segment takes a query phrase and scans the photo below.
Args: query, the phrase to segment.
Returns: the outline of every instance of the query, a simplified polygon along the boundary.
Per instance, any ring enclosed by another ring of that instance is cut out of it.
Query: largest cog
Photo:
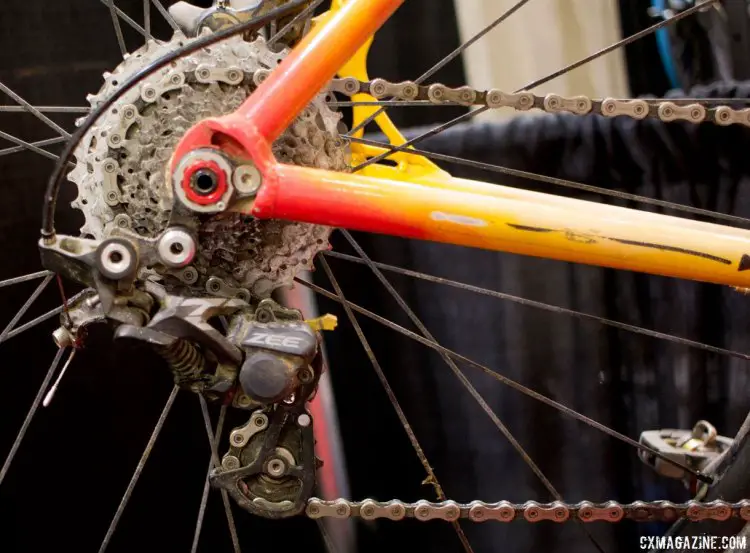
[[[126,93],[89,131],[75,151],[76,166],[67,177],[78,187],[78,195],[71,205],[83,213],[85,222],[80,231],[83,236],[102,240],[125,228],[152,239],[164,230],[169,218],[173,194],[165,178],[165,167],[179,138],[197,121],[233,111],[247,98],[263,76],[287,55],[289,49],[271,50],[260,36],[251,41],[237,36],[179,59],[173,65],[154,74]],[[315,254],[327,247],[331,229],[323,226],[274,220],[264,221],[233,213],[201,218],[198,237],[199,250],[189,271],[169,271],[162,267],[147,267],[143,276],[162,279],[167,288],[192,295],[215,293],[206,283],[211,277],[222,279],[230,288],[249,291],[254,297],[267,297],[276,288],[289,285],[300,270],[310,267]],[[274,144],[274,154],[282,162],[336,170],[346,170],[350,160],[348,149],[340,137],[341,115],[328,107],[325,94],[320,94]],[[133,74],[149,63],[192,40],[177,32],[169,42],[148,41],[146,45],[131,54],[111,73],[104,73],[105,82],[99,92],[87,98],[94,108]]]

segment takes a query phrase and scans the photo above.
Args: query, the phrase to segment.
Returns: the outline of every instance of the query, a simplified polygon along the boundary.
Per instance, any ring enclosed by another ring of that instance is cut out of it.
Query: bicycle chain
[[[735,109],[727,105],[715,105],[715,100],[682,99],[666,100],[605,98],[600,100],[581,95],[568,97],[550,93],[544,96],[536,95],[530,92],[508,93],[495,89],[480,91],[467,86],[451,88],[441,84],[419,85],[411,81],[392,83],[382,79],[376,79],[366,82],[350,77],[332,80],[328,90],[350,96],[360,93],[368,93],[377,100],[388,98],[405,101],[424,101],[437,105],[449,103],[466,106],[482,106],[490,109],[505,108],[526,111],[536,108],[546,112],[555,113],[565,112],[577,115],[598,114],[606,117],[625,116],[635,119],[655,118],[665,122],[684,121],[694,123],[711,122],[724,126],[739,124],[750,128],[750,108]]]
[[[584,501],[573,504],[560,501],[544,504],[531,501],[521,504],[506,502],[488,503],[479,501],[463,504],[452,501],[433,502],[422,500],[412,503],[395,500],[380,502],[369,499],[357,502],[344,499],[326,500],[311,497],[306,508],[306,515],[313,519],[326,517],[344,519],[353,517],[371,520],[382,518],[397,521],[409,518],[421,521],[466,519],[476,522],[492,521],[507,522],[522,520],[529,522],[551,521],[560,523],[575,519],[584,522],[602,521],[614,523],[624,520],[643,522],[663,521],[670,522],[683,518],[693,521],[713,520],[722,521],[734,518],[750,521],[750,499],[732,503],[723,501],[675,503],[667,501],[636,502],[624,504],[613,501],[598,503]],[[491,109],[507,107],[520,111],[536,109],[552,113],[566,112],[577,115],[598,114],[606,117],[627,116],[636,119],[655,118],[665,122],[682,121],[693,123],[711,122],[724,126],[739,124],[750,128],[750,108],[736,109],[726,105],[710,106],[716,102],[691,99],[662,100],[605,98],[598,100],[583,96],[564,97],[556,94],[541,96],[529,92],[507,93],[497,89],[478,91],[467,86],[451,88],[441,84],[421,85],[411,81],[393,83],[380,79],[364,82],[351,77],[331,80],[328,91],[341,93],[350,97],[364,92],[379,100],[390,98],[405,101],[426,101],[432,104],[451,103],[466,106],[481,106]]]
[[[558,501],[550,503],[539,503],[531,501],[521,504],[516,504],[505,501],[490,503],[479,501],[463,504],[452,501],[432,502],[421,500],[414,503],[407,503],[397,500],[379,502],[369,499],[359,502],[339,499],[328,501],[312,497],[308,502],[305,513],[309,518],[316,519],[325,517],[343,519],[354,517],[370,520],[385,518],[396,522],[409,518],[421,521],[439,520],[450,521],[466,519],[476,522],[492,521],[509,522],[520,520],[531,522],[550,521],[560,523],[572,520],[587,522],[601,521],[615,523],[626,519],[641,522],[665,521],[669,523],[684,517],[692,521],[716,520],[721,522],[736,517],[750,522],[750,499],[734,503],[717,500],[709,502],[690,501],[686,503],[674,503],[667,501],[636,502],[624,504],[613,501],[598,503],[584,501],[574,504]]]
[[[398,521],[410,518],[421,521],[466,519],[476,522],[490,521],[507,522],[522,520],[530,522],[551,521],[561,523],[570,520],[616,522],[627,519],[639,522],[665,521],[669,522],[684,518],[694,521],[711,520],[724,521],[735,517],[750,522],[750,499],[731,504],[723,501],[675,503],[667,501],[636,502],[624,504],[613,501],[598,503],[584,501],[574,504],[558,501],[550,503],[529,502],[516,504],[505,501],[490,503],[479,501],[463,504],[452,501],[433,502],[422,500],[412,503],[395,500],[380,502],[369,499],[357,502],[344,499],[326,500],[310,498],[304,513],[313,520],[326,517],[344,519],[353,517],[371,520],[383,518]],[[709,107],[696,100],[592,99],[585,96],[564,97],[554,94],[540,96],[525,92],[511,94],[495,89],[479,91],[467,87],[451,88],[441,84],[419,85],[410,81],[393,83],[380,79],[364,82],[351,77],[332,80],[327,90],[350,96],[360,93],[367,93],[379,100],[388,97],[406,101],[427,101],[433,104],[451,103],[468,106],[484,106],[491,109],[506,107],[524,111],[535,108],[554,113],[566,112],[578,115],[597,114],[609,117],[624,115],[635,119],[656,118],[666,122],[681,120],[696,123],[711,121],[721,125],[739,124],[750,127],[750,108],[735,109],[725,105]],[[254,83],[259,84],[270,74],[270,70],[260,69],[253,74]]]

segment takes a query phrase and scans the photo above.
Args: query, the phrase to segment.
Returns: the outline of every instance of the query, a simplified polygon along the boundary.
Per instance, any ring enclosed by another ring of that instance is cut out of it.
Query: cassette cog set
[[[172,209],[174,194],[164,171],[174,147],[184,132],[201,119],[233,112],[247,97],[262,79],[287,53],[289,49],[271,50],[261,36],[249,41],[237,36],[178,60],[175,66],[155,74],[127,93],[86,135],[75,152],[77,164],[68,177],[78,187],[78,196],[71,206],[81,211],[85,220],[80,235],[96,240],[126,235],[153,240],[163,236],[176,217]],[[267,298],[275,288],[290,285],[297,272],[310,266],[315,254],[328,246],[329,228],[310,224],[274,220],[263,221],[201,205],[202,199],[211,197],[200,186],[212,186],[209,175],[193,175],[194,185],[186,194],[177,186],[177,199],[190,205],[190,212],[182,214],[179,226],[189,228],[194,245],[188,251],[182,241],[172,249],[184,248],[182,254],[159,259],[153,264],[142,263],[138,277],[159,279],[168,290],[194,296],[213,295]],[[330,110],[324,94],[315,99],[274,145],[274,153],[282,162],[341,170],[347,168],[350,155],[339,136],[341,114]],[[191,40],[178,32],[171,41],[161,44],[152,40],[131,55],[110,74],[105,74],[105,83],[99,93],[88,98],[93,108],[127,78],[165,53]],[[236,174],[238,187],[224,182],[224,194],[258,184],[253,167],[244,167]],[[217,278],[224,284],[216,287]]]

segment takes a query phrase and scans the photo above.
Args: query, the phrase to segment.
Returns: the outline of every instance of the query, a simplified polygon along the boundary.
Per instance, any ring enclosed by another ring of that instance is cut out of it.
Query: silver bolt
[[[105,271],[109,273],[108,278],[121,278],[130,272],[132,266],[135,261],[129,249],[118,243],[109,243],[100,251],[100,258],[101,266]]]
[[[301,414],[297,419],[297,424],[302,427],[308,427],[311,423],[312,422],[311,417],[307,414]]]
[[[248,165],[238,166],[233,175],[233,183],[238,192],[249,195],[256,193],[260,186],[262,179],[260,173],[254,165]]]
[[[279,459],[273,459],[268,462],[266,469],[267,473],[271,476],[276,477],[282,476],[285,472],[286,466],[283,460]]]
[[[251,402],[251,398],[245,395],[240,395],[237,401],[238,401],[238,405],[242,406],[243,407],[249,406]]]
[[[196,282],[198,278],[197,272],[192,268],[187,268],[182,271],[182,281],[188,284],[192,284]]]
[[[245,290],[241,290],[237,292],[236,297],[238,299],[242,301],[247,302],[249,303],[250,299],[250,293]]]
[[[238,458],[234,456],[226,456],[222,461],[222,467],[226,470],[234,470],[240,468],[240,462]]]
[[[115,225],[121,228],[128,228],[130,225],[130,218],[123,213],[120,213],[115,216]],[[114,199],[117,199],[116,195]]]
[[[210,291],[214,293],[218,293],[221,289],[221,282],[217,279],[209,279],[208,284]]]
[[[59,348],[66,348],[72,346],[73,342],[73,338],[71,334],[65,327],[60,327],[53,332],[53,339]]]
[[[196,245],[192,236],[185,230],[178,228],[171,228],[166,230],[158,242],[157,249],[160,258],[167,266],[175,268],[183,267],[191,262],[195,255],[196,251]]]

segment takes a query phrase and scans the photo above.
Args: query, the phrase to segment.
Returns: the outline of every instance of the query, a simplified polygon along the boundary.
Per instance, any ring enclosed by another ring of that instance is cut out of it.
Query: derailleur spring
[[[155,350],[166,362],[173,373],[177,383],[197,380],[204,371],[206,363],[206,359],[196,346],[184,339],[178,339],[166,346],[160,345],[153,345]]]

